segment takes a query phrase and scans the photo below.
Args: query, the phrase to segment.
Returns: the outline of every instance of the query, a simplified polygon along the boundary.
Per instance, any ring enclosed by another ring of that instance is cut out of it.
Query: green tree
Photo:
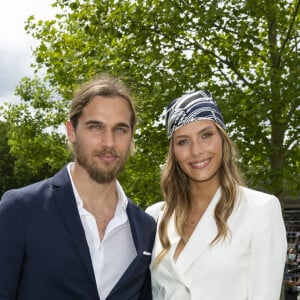
[[[69,159],[70,155],[64,134],[60,132],[59,127],[66,118],[65,105],[60,100],[52,101],[52,92],[42,83],[37,79],[31,79],[24,77],[16,90],[16,95],[20,96],[21,100],[20,104],[8,104],[3,109],[3,117],[6,121],[7,129],[6,135],[7,139],[7,145],[11,159],[8,167],[13,168],[15,183],[13,187],[23,186],[42,179],[52,176],[54,172],[58,171]],[[3,163],[8,164],[5,160]]]
[[[133,89],[139,109],[140,122],[136,136],[137,149],[134,158],[130,160],[122,179],[128,193],[142,206],[160,200],[159,183],[160,167],[163,163],[167,147],[167,142],[161,120],[164,106],[171,100],[185,92],[201,88],[210,90],[223,111],[229,132],[239,146],[241,157],[241,166],[250,186],[274,193],[279,197],[299,191],[299,122],[300,118],[299,55],[299,0],[252,0],[232,1],[208,0],[204,1],[188,0],[184,1],[142,0],[57,0],[53,5],[62,10],[53,20],[43,21],[35,20],[33,16],[29,18],[25,29],[40,42],[34,53],[36,60],[35,69],[47,68],[46,80],[56,88],[63,101],[68,101],[77,85],[100,72],[109,72],[114,75],[121,75]]]
[[[8,145],[8,127],[6,122],[0,121],[0,158],[1,156],[0,163],[0,197],[7,190],[17,186],[17,183],[14,174],[13,170],[15,158],[9,153],[10,149]]]

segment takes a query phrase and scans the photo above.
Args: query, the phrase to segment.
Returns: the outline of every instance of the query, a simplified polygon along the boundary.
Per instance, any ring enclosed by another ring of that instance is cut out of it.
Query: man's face
[[[74,145],[75,160],[82,168],[86,170],[90,177],[98,183],[108,183],[115,179],[124,166],[128,157],[132,140],[133,131],[130,126],[131,114],[129,105],[122,97],[111,97],[95,96],[87,105],[83,110],[78,122],[77,129],[73,128],[72,124],[68,120],[67,127],[68,140]]]

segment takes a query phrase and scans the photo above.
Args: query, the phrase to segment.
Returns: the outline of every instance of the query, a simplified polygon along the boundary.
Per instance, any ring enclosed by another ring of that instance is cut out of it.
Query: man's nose
[[[102,144],[103,146],[111,148],[112,147],[115,145],[115,137],[114,133],[110,130],[105,130],[102,135]]]

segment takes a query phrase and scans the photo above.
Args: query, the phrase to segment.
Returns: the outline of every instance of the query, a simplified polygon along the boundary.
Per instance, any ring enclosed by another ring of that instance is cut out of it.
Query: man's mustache
[[[115,150],[109,149],[105,149],[100,151],[95,151],[92,153],[96,156],[106,155],[108,154],[113,156],[117,158],[120,157],[120,153],[119,155]]]

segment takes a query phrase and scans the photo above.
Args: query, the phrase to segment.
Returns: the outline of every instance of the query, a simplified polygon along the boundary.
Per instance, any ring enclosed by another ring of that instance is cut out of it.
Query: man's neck
[[[102,240],[104,237],[106,229],[108,224],[114,217],[118,199],[116,188],[116,179],[108,183],[98,183],[92,179],[90,177],[85,169],[78,165],[79,164],[74,163],[70,170],[71,170],[71,175],[78,194],[83,203],[83,207],[93,215],[96,221],[97,226],[100,239]]]
[[[84,207],[89,210],[98,211],[104,209],[115,209],[118,199],[116,188],[116,179],[108,183],[98,183],[92,179],[90,177],[85,169],[78,165],[75,162],[71,168],[71,174],[74,184],[79,195],[83,202]]]

